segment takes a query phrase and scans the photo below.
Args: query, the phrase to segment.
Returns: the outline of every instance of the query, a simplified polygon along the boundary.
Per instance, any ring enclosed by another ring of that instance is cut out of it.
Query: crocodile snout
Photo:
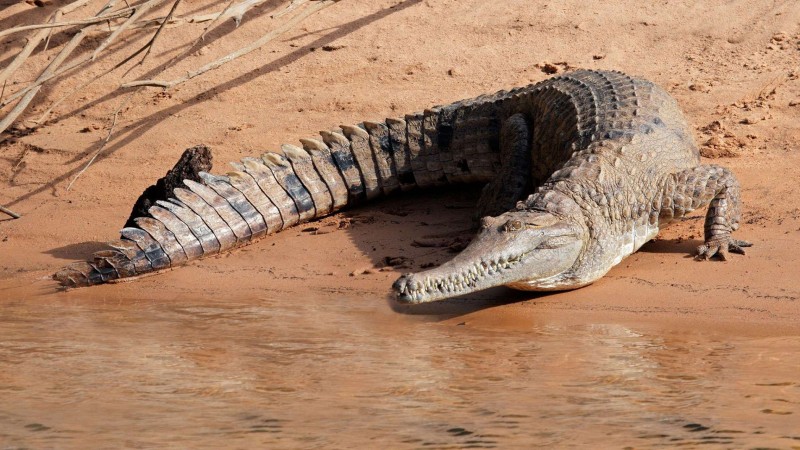
[[[414,291],[412,279],[410,274],[403,275],[394,282],[392,286],[396,294],[396,297],[399,302],[406,303],[415,303],[413,292]]]

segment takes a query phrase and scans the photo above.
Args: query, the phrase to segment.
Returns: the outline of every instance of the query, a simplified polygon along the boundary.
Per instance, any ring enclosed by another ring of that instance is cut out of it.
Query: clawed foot
[[[699,260],[706,260],[716,255],[723,261],[727,260],[728,254],[730,252],[744,255],[745,253],[744,247],[751,247],[753,244],[747,241],[734,239],[730,236],[718,236],[706,241],[706,243],[698,247],[696,259]]]

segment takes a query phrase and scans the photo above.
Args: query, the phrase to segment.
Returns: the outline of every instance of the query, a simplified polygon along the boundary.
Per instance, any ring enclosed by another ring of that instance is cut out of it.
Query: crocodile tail
[[[490,180],[498,163],[497,149],[491,144],[498,130],[492,128],[491,117],[497,114],[498,103],[496,94],[378,122],[366,122],[352,126],[343,125],[334,131],[322,131],[318,139],[300,139],[300,145],[282,145],[282,154],[269,152],[258,158],[246,158],[231,164],[234,170],[223,176],[200,172],[200,182],[184,179],[184,187],[174,188],[172,198],[158,201],[148,209],[149,217],[134,218],[135,225],[123,228],[121,239],[110,243],[110,249],[95,253],[89,261],[70,264],[52,277],[67,287],[88,286],[174,267],[210,254],[216,254],[295,225],[328,215],[343,208],[397,192],[447,184]]]

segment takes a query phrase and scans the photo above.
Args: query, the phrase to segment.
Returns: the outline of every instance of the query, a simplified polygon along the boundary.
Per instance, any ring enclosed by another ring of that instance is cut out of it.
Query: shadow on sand
[[[103,153],[97,159],[98,161],[113,155],[117,151],[123,148],[163,120],[212,97],[280,69],[302,58],[314,49],[327,45],[357,30],[397,12],[418,4],[422,0],[407,0],[403,2],[349,22],[339,27],[333,28],[312,42],[274,60],[255,70],[242,74],[231,80],[213,87],[189,100],[162,110],[156,113],[143,117],[127,126],[103,149]],[[42,192],[50,190],[55,186],[71,178],[83,168],[81,164],[47,183],[7,203],[6,206],[11,207]],[[63,119],[78,114],[93,105],[111,100],[128,91],[116,91],[59,117]],[[103,139],[99,138],[97,143],[75,159],[80,160],[96,150]]]

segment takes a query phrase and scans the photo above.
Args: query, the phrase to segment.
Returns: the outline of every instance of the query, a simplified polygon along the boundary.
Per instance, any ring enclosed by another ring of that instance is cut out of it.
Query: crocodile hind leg
[[[732,232],[738,229],[740,217],[740,201],[738,181],[728,169],[714,165],[702,165],[670,175],[661,202],[659,221],[668,221],[681,217],[696,209],[708,205],[704,227],[705,243],[697,248],[697,259],[707,259],[717,255],[723,260],[727,259],[728,252],[744,254],[744,248],[753,245],[747,241],[737,240],[732,237]]]
[[[496,216],[513,209],[518,201],[526,196],[529,190],[531,165],[530,147],[531,137],[530,128],[523,114],[514,114],[503,123],[500,134],[500,146],[501,166],[495,178],[484,187],[476,208],[476,219],[488,216]]]

